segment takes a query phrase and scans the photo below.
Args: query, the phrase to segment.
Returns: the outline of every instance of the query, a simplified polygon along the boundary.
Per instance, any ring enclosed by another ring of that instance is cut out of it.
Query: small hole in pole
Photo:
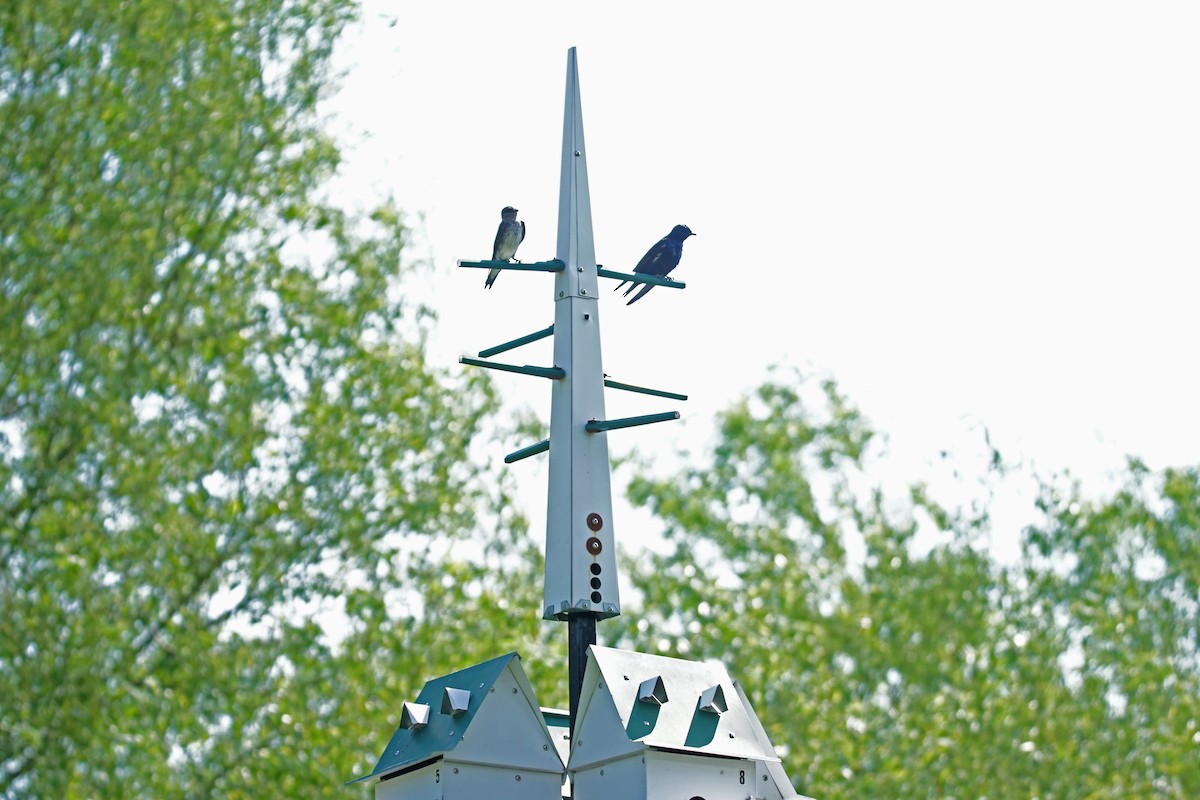
[[[593,603],[600,603],[602,599],[602,595],[598,592],[591,592],[591,599]]]
[[[601,565],[597,563],[590,564],[590,570],[593,575],[599,575],[602,571]]]

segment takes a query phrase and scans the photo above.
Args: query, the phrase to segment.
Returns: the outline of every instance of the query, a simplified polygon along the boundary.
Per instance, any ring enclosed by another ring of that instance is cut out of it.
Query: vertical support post
[[[597,615],[584,613],[569,616],[568,625],[569,648],[568,653],[570,730],[573,735],[585,671],[588,648],[597,642],[596,629]]]
[[[589,645],[596,643],[595,620],[620,614],[611,499],[610,470],[606,434],[585,431],[588,421],[605,419],[598,300],[598,279],[592,223],[576,53],[573,47],[568,52],[556,257],[566,265],[555,277],[554,364],[566,374],[552,386],[544,607],[544,618],[567,621],[570,650],[568,669],[573,724]]]

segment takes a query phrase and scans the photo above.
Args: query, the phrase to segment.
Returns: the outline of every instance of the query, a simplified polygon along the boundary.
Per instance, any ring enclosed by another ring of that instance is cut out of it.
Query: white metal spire
[[[598,282],[575,47],[568,54],[556,257],[567,265],[555,278],[554,366],[565,370],[565,377],[553,382],[550,433],[544,617],[562,619],[578,614],[611,617],[619,614],[607,433],[585,431],[588,421],[605,419],[604,392],[597,293]]]

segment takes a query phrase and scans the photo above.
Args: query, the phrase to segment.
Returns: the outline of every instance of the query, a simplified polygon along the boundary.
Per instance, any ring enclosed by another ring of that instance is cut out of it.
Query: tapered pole
[[[573,727],[589,646],[596,643],[596,620],[620,614],[613,528],[609,461],[606,434],[586,431],[588,421],[605,419],[598,300],[598,283],[576,53],[574,47],[568,51],[556,258],[566,266],[555,276],[554,366],[565,374],[553,383],[549,448],[549,470],[544,617],[568,622],[569,652],[568,673]]]

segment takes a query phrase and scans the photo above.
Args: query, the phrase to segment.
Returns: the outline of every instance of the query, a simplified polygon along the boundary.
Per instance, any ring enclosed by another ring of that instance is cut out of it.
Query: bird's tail
[[[643,287],[641,291],[630,300],[626,305],[631,305],[646,294],[653,288],[653,284],[648,284]]]
[[[629,281],[625,280],[620,283],[613,291],[617,291]]]
[[[485,289],[490,289],[501,271],[496,269],[490,271],[485,281]]]

